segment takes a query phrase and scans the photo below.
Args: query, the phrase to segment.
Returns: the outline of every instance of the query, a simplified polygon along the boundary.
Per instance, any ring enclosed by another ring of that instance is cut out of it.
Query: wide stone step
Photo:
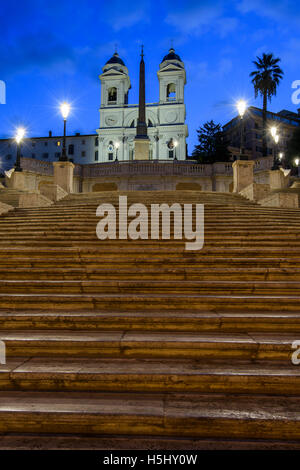
[[[134,263],[126,268],[119,265],[117,269],[112,266],[105,268],[90,268],[87,266],[69,268],[56,266],[40,268],[12,267],[0,268],[0,278],[8,280],[83,280],[103,280],[107,279],[122,280],[160,279],[167,280],[191,280],[202,281],[215,280],[256,281],[260,280],[277,281],[300,281],[300,268],[282,268],[250,267],[206,268],[181,267],[176,266],[164,267],[159,270],[145,266],[136,266]]]
[[[0,293],[7,293],[48,294],[55,293],[76,294],[125,293],[158,293],[169,294],[173,293],[198,294],[208,294],[213,295],[214,293],[228,296],[237,294],[270,295],[276,295],[287,296],[300,294],[300,283],[296,281],[222,281],[218,280],[210,281],[205,280],[201,281],[174,280],[170,281],[166,280],[125,280],[83,280],[79,281],[73,280],[6,280],[0,279]]]
[[[4,392],[0,393],[0,432],[4,433],[27,432],[25,433],[56,434],[82,433],[91,435],[166,436],[216,438],[300,440],[299,410],[300,404],[300,397],[283,397],[264,395],[233,395],[229,397],[223,394],[176,393],[150,394],[131,393],[63,392]]]
[[[17,293],[6,294],[0,293],[0,303],[2,309],[8,308],[18,310],[23,309],[42,310],[49,309],[49,305],[54,310],[64,310],[101,309],[109,311],[116,309],[123,311],[134,311],[143,309],[150,312],[154,310],[171,311],[182,309],[188,311],[214,311],[219,308],[222,311],[230,311],[243,310],[247,312],[254,311],[259,309],[267,311],[296,311],[299,307],[299,302],[300,296],[294,295],[224,295],[218,294],[210,295],[190,294],[189,296],[178,294],[126,294],[122,293],[112,294],[62,294],[58,292],[55,294],[15,294]]]
[[[6,311],[0,310],[0,326],[2,330],[41,329],[71,330],[106,331],[148,331],[159,332],[164,331],[177,332],[239,332],[271,332],[275,333],[290,332],[295,333],[300,331],[300,312],[267,312],[263,311],[247,312],[243,311],[231,312],[188,312],[181,310],[170,312],[154,311],[150,313],[146,311],[126,312],[93,310],[89,311],[20,311]]]
[[[172,360],[134,359],[78,358],[74,357],[58,358],[9,358],[6,365],[0,365],[0,382],[1,390],[54,391],[141,392],[185,392],[214,393],[246,393],[282,395],[288,394],[299,395],[300,391],[300,369],[287,363],[269,361],[257,363],[253,363],[249,361],[236,361],[230,364],[224,362],[201,360],[194,360],[184,361],[176,359]]]
[[[77,331],[43,330],[11,331],[1,330],[0,339],[5,342],[7,357],[33,356],[46,357],[58,356],[67,357],[73,356],[82,357],[155,358],[164,359],[215,359],[224,360],[228,359],[253,360],[284,360],[290,363],[293,350],[292,345],[296,335],[292,333],[231,333],[146,332],[106,331]]]

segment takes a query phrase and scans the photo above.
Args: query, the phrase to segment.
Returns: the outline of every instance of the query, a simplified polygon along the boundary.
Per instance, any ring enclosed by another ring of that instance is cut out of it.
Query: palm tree
[[[262,57],[257,57],[257,60],[253,62],[257,69],[250,73],[250,77],[253,77],[252,82],[254,86],[255,98],[260,94],[263,98],[263,110],[262,114],[263,120],[263,127],[262,144],[263,156],[267,156],[267,145],[266,141],[267,129],[267,100],[271,101],[272,96],[276,95],[278,85],[283,76],[284,73],[278,64],[282,60],[279,58],[275,58],[272,53],[263,53]]]

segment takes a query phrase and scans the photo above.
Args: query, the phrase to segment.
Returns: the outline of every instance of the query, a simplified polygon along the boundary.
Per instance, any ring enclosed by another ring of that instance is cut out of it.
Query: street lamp
[[[116,151],[116,157],[115,161],[118,162],[118,150],[120,146],[120,143],[118,142],[115,143]]]
[[[272,170],[278,170],[279,168],[279,160],[277,157],[277,150],[280,137],[279,136],[277,133],[277,129],[275,126],[271,128],[271,134],[274,140],[275,146],[274,144],[273,159],[273,165]]]
[[[299,162],[299,158],[297,158],[299,157],[295,158],[294,162],[298,170],[298,177],[300,177],[300,171]]]
[[[15,166],[15,170],[16,172],[20,172],[22,171],[20,159],[21,157],[21,144],[26,132],[24,128],[21,127],[17,129],[15,138],[17,145],[17,154]]]
[[[176,140],[174,143],[174,160],[177,160],[177,154],[176,149],[178,145],[178,143]]]
[[[66,152],[66,124],[68,116],[70,112],[70,105],[67,103],[65,102],[61,104],[60,109],[62,116],[64,120],[64,125],[63,144],[62,153],[60,157],[59,156],[59,161],[68,161],[68,158]]]
[[[247,107],[247,103],[243,100],[239,100],[236,105],[240,118],[240,154],[239,159],[240,159],[243,153],[243,149],[244,131],[243,120]]]

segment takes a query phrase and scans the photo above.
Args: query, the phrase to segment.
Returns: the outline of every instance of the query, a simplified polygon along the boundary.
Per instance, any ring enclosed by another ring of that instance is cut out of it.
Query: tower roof
[[[182,62],[181,58],[175,52],[174,48],[170,48],[169,51],[170,52],[166,55],[164,57],[162,61],[162,62],[167,61],[176,60]]]
[[[117,52],[115,52],[113,56],[107,61],[105,65],[114,64],[119,64],[125,66],[125,64],[121,58],[119,56]]]

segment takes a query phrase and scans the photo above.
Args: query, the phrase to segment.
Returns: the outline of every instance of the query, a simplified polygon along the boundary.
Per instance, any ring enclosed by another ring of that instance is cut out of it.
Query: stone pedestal
[[[59,162],[53,162],[54,172],[54,185],[58,185],[59,186],[65,191],[68,193],[72,193],[73,191],[73,177],[74,169],[75,165],[71,162],[63,162],[57,161]]]
[[[24,190],[26,189],[25,184],[25,176],[23,172],[19,172],[13,171],[10,178],[9,184],[9,188],[23,191]]]
[[[270,170],[269,172],[269,176],[270,190],[275,190],[284,189],[288,187],[289,183],[289,176],[290,170],[285,171],[285,170],[280,169],[278,170]]]
[[[237,160],[232,164],[233,170],[233,193],[239,193],[243,189],[253,183],[253,174],[254,160]]]
[[[149,160],[149,139],[135,139],[134,144],[134,159],[137,160]]]

